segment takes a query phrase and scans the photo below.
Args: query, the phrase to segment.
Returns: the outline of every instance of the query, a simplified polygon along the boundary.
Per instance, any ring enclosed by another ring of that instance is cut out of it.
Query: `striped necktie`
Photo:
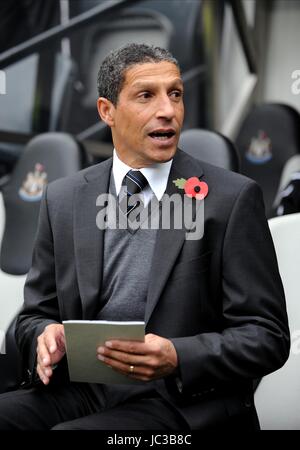
[[[125,176],[124,181],[126,186],[127,192],[127,201],[130,201],[129,200],[132,195],[140,193],[147,185],[148,184],[147,180],[144,176],[140,171],[136,171],[130,170]],[[139,202],[136,203],[132,205],[128,205],[127,210],[127,216],[138,206]]]

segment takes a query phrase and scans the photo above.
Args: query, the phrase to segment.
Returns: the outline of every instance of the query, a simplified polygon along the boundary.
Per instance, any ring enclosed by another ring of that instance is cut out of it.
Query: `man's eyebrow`
[[[131,87],[135,89],[143,89],[156,88],[157,86],[157,84],[151,81],[136,81],[138,82],[134,82]],[[169,87],[183,88],[183,83],[181,79],[179,78],[178,78],[169,83],[168,84]]]

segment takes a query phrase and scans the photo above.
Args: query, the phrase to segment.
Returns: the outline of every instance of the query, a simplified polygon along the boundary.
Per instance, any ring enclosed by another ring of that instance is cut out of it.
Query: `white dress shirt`
[[[169,175],[173,159],[164,163],[155,163],[150,167],[143,168],[139,169],[134,169],[127,165],[119,159],[118,155],[116,150],[114,148],[113,157],[113,164],[112,168],[115,185],[116,193],[118,197],[121,190],[122,183],[124,178],[128,171],[133,170],[139,170],[144,175],[148,182],[148,184],[142,192],[144,206],[146,207],[154,194],[159,202],[164,194],[166,189]]]

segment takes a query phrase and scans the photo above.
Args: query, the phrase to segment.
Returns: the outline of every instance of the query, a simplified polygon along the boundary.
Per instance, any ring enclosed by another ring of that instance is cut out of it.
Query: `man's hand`
[[[145,342],[118,340],[112,340],[105,343],[105,346],[97,348],[97,358],[116,370],[124,374],[143,381],[149,381],[161,378],[171,374],[176,368],[178,364],[177,354],[173,343],[169,340],[153,334],[147,334],[145,337]]]
[[[38,342],[37,349],[37,372],[42,382],[46,385],[48,384],[53,373],[52,366],[60,361],[63,357],[65,353],[65,343],[64,328],[62,324],[51,324],[45,327],[45,331],[38,337],[37,342]]]

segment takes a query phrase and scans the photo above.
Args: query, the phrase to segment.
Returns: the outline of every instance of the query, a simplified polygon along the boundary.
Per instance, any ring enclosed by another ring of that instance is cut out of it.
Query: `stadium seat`
[[[239,172],[239,158],[235,146],[229,139],[218,133],[202,129],[187,129],[187,130],[182,131],[178,146],[184,151],[190,155],[203,161],[232,171]]]
[[[279,264],[279,268],[285,291],[292,344],[289,359],[283,367],[275,372],[268,375],[262,379],[255,393],[255,402],[262,430],[300,430],[300,356],[300,314],[299,291],[300,243],[300,213],[273,218],[269,220],[269,224],[275,247]]]
[[[40,201],[44,185],[56,179],[73,173],[81,169],[83,165],[83,152],[77,142],[69,134],[52,132],[39,135],[32,139],[25,148],[15,168],[9,181],[2,189],[5,213],[5,222],[4,233],[1,246],[1,254],[0,263],[2,271],[15,275],[27,274],[31,264],[31,256],[38,218]]]
[[[241,173],[255,180],[261,187],[263,192],[266,209],[266,213],[269,218],[272,216],[272,207],[278,188],[283,168],[288,159],[295,155],[300,153],[300,115],[296,110],[286,104],[267,103],[256,105],[252,108],[243,123],[241,127],[235,142],[241,158]]]
[[[73,137],[65,133],[52,132],[42,134],[35,137],[28,143],[22,155],[14,169],[8,183],[2,188],[2,209],[0,213],[4,230],[1,245],[0,262],[1,266],[0,277],[1,295],[0,304],[0,333],[0,392],[15,388],[20,380],[21,372],[20,359],[14,338],[14,332],[15,316],[23,303],[23,287],[27,273],[31,265],[31,257],[38,220],[40,201],[44,185],[58,178],[73,174],[82,168],[85,163],[85,155],[83,149]]]

